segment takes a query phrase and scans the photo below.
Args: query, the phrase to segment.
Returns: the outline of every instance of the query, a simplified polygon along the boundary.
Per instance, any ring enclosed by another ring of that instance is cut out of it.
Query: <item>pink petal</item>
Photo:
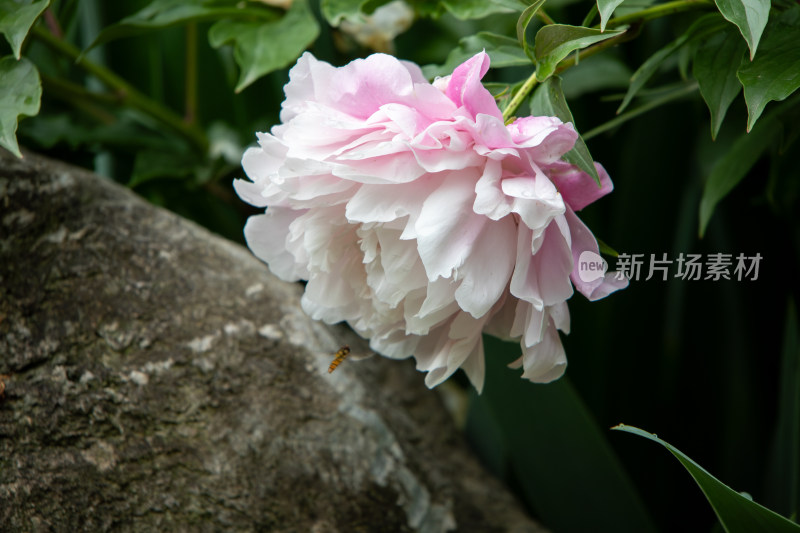
[[[490,65],[489,56],[484,52],[480,52],[456,68],[450,78],[446,90],[446,94],[456,105],[464,107],[474,117],[481,113],[487,114],[502,119],[502,114],[498,108],[492,95],[481,85],[481,80],[488,70]]]
[[[597,242],[589,228],[582,222],[572,209],[568,209],[565,214],[572,240],[572,253],[574,268],[570,277],[575,288],[591,301],[600,299],[620,289],[627,287],[628,283],[627,278],[617,279],[616,273],[612,272],[606,273],[604,277],[590,282],[583,282],[578,273],[579,257],[585,251],[590,251],[599,255],[599,248]]]
[[[543,243],[535,255],[530,255],[532,232],[520,225],[519,232],[516,266],[511,281],[510,289],[512,294],[521,299],[532,303],[540,308],[558,303],[571,297],[573,292],[569,274],[573,271],[573,257],[569,246],[556,224],[550,224],[545,231]]]
[[[572,165],[563,162],[548,173],[550,177],[563,196],[565,201],[574,211],[578,211],[614,190],[613,185],[608,174],[602,165],[595,163],[600,179],[600,187],[591,176]]]

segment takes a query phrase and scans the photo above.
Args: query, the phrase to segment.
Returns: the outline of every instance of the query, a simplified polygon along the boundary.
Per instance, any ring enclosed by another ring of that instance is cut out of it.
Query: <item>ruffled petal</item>
[[[502,119],[502,114],[499,110],[491,93],[483,87],[481,80],[488,70],[490,62],[489,56],[484,52],[480,52],[456,68],[449,80],[445,94],[458,106],[462,106],[470,113],[473,118],[482,113]]]
[[[419,253],[426,270],[429,280],[434,281],[438,277],[452,277],[453,270],[461,266],[470,254],[475,240],[487,222],[486,218],[474,214],[472,210],[474,183],[465,172],[448,174],[439,187],[429,195],[422,206],[422,210],[415,224]]]
[[[293,255],[288,251],[285,243],[290,225],[305,212],[277,207],[271,207],[265,214],[252,216],[247,220],[244,230],[245,238],[248,246],[257,257],[268,264],[273,273],[285,281],[296,281],[300,279],[307,279],[309,273],[302,263],[298,263]]]
[[[600,186],[587,174],[571,164],[561,162],[550,170],[549,176],[562,195],[565,201],[574,211],[578,211],[614,190],[613,185],[608,174],[602,165],[595,163],[595,167],[600,178]]]
[[[572,237],[572,253],[574,268],[570,276],[575,288],[591,301],[598,300],[618,290],[628,286],[628,279],[623,276],[618,276],[616,272],[608,272],[603,277],[587,282],[582,280],[579,271],[579,259],[581,254],[586,251],[592,252],[599,257],[599,248],[597,242],[592,233],[570,208],[565,215],[569,227],[569,231]]]

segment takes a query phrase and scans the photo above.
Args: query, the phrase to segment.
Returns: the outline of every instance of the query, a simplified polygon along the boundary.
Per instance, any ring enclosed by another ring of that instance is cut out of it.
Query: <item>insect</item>
[[[6,399],[5,398],[5,393],[6,385],[5,380],[12,378],[10,374],[6,375],[7,374],[0,374],[0,400]]]
[[[328,369],[328,373],[332,373],[347,357],[354,360],[361,360],[372,356],[374,352],[359,353],[358,351],[352,352],[349,346],[345,345],[336,352],[335,356]]]
[[[345,345],[336,352],[334,360],[330,364],[328,372],[331,373],[341,364],[350,353],[350,346]]]

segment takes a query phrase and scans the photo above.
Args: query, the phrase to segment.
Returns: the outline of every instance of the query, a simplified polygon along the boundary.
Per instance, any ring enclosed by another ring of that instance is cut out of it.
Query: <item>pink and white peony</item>
[[[524,117],[506,126],[493,97],[480,83],[490,64],[487,54],[479,53],[455,69],[452,75],[429,83],[416,65],[379,53],[337,69],[306,52],[291,71],[279,124],[269,133],[257,133],[259,146],[247,149],[241,164],[251,181],[236,180],[234,187],[244,201],[267,210],[247,220],[245,235],[250,249],[284,280],[308,280],[301,305],[311,317],[331,323],[346,321],[378,352],[392,358],[416,357],[417,369],[427,372],[426,384],[433,388],[461,367],[480,392],[484,378],[483,331],[507,339],[519,339],[523,354],[516,364],[524,369],[523,377],[540,383],[562,376],[567,360],[557,331],[570,332],[567,302],[575,288],[592,301],[627,285],[612,273],[586,284],[577,275],[577,259],[583,251],[598,252],[597,240],[574,213],[612,190],[607,172],[598,164],[602,187],[581,171],[560,159],[578,138],[573,126],[553,117]]]

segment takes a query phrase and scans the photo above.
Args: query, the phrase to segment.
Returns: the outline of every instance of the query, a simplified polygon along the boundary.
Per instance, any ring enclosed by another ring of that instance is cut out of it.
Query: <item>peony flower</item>
[[[330,323],[346,321],[379,353],[395,359],[414,356],[429,388],[438,385],[461,367],[479,392],[484,380],[483,332],[520,342],[523,354],[513,366],[523,368],[523,377],[539,383],[551,381],[565,373],[566,358],[558,331],[570,332],[567,302],[575,289],[594,301],[628,284],[611,273],[587,283],[578,278],[575,267],[582,251],[598,252],[597,241],[575,212],[613,190],[608,174],[596,163],[602,186],[561,158],[578,139],[574,127],[552,116],[524,117],[506,126],[493,97],[480,83],[490,64],[487,54],[479,53],[455,69],[452,75],[429,83],[416,65],[379,53],[337,69],[306,52],[291,71],[279,123],[268,133],[257,133],[259,146],[247,150],[241,163],[250,180],[235,180],[237,194],[251,205],[267,208],[264,214],[249,217],[244,230],[249,248],[283,280],[308,280],[301,306],[311,317]]]

